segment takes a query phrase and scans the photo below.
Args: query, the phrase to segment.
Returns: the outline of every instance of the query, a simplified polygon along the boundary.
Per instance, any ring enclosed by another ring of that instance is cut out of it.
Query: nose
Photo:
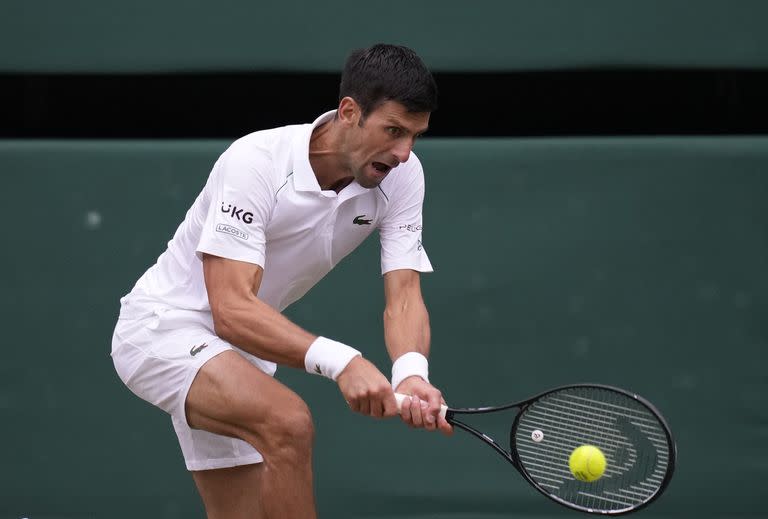
[[[399,162],[403,163],[407,161],[410,155],[413,146],[413,142],[409,139],[400,139],[397,143],[394,149],[393,148],[393,153]]]

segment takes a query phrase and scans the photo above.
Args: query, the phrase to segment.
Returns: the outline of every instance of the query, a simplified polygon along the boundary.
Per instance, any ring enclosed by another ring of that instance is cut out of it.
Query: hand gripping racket
[[[442,407],[441,414],[451,424],[466,431],[486,443],[516,468],[527,481],[542,494],[569,508],[593,514],[616,515],[636,511],[659,497],[668,485],[675,467],[676,447],[670,430],[664,419],[651,403],[637,395],[615,387],[591,384],[580,384],[555,388],[523,401],[495,407],[465,408]],[[510,448],[506,450],[488,435],[459,420],[457,416],[500,412],[517,407],[510,431]],[[569,459],[572,452],[582,445],[596,446],[603,452],[606,461],[604,475],[592,483],[579,480],[569,470]],[[395,394],[399,408],[406,395]]]

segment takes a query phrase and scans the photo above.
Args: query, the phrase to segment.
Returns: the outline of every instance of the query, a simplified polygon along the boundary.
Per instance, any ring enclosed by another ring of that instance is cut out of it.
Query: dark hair
[[[407,47],[387,44],[377,44],[368,48],[355,50],[347,58],[341,78],[339,100],[348,96],[354,99],[362,109],[363,119],[381,104],[390,100],[401,104],[410,112],[434,112],[437,108],[437,86],[431,73],[416,53]]]

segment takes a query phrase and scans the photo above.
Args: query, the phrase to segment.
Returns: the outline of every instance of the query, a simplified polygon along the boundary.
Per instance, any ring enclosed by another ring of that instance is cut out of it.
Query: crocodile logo
[[[197,346],[193,346],[190,350],[190,355],[194,357],[194,356],[208,346],[206,342],[202,344]]]

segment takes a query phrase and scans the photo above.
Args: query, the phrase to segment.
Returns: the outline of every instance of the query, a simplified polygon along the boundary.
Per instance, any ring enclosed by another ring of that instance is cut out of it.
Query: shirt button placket
[[[338,214],[338,201],[337,199],[333,201],[333,208],[327,218],[325,228],[323,234],[325,242],[324,245],[325,247],[326,259],[329,265],[333,267],[333,261],[332,252],[335,224]]]

